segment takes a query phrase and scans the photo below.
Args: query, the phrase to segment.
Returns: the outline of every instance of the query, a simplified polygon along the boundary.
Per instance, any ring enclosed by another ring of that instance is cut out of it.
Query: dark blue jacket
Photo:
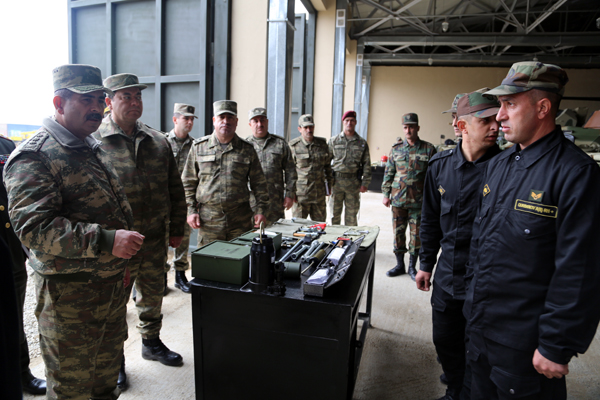
[[[537,348],[543,356],[554,362],[565,364],[576,354],[585,352],[594,336],[600,317],[600,233],[600,168],[591,158],[566,138],[557,125],[555,130],[522,150],[516,145],[500,154],[488,163],[483,183],[481,204],[475,224],[470,261],[474,269],[474,276],[468,291],[464,311],[468,321],[467,331],[477,330],[487,338],[509,347],[532,352]]]

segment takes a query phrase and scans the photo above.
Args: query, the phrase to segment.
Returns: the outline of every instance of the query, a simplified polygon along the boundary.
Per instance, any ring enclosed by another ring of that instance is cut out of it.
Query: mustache
[[[93,114],[89,114],[86,118],[86,120],[95,121],[101,121],[102,119],[102,115],[99,113],[91,113]]]

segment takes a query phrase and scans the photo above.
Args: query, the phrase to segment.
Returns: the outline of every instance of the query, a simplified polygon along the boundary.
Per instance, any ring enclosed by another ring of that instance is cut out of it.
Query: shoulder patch
[[[40,130],[35,134],[18,147],[18,150],[22,152],[38,152],[49,135],[45,130]]]
[[[193,140],[193,144],[197,144],[208,140],[210,138],[210,134],[209,136],[205,136],[198,138],[197,138]]]
[[[297,143],[301,140],[301,136],[298,137],[294,139],[289,142],[289,145],[293,145]]]

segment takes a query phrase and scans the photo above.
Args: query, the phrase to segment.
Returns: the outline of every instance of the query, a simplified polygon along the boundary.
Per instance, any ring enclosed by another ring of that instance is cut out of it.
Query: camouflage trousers
[[[332,225],[340,225],[342,210],[345,207],[344,225],[349,226],[357,226],[357,217],[360,207],[360,190],[361,182],[355,178],[344,178],[336,177],[332,192]]]
[[[406,241],[406,233],[407,225],[410,225],[410,239],[408,251],[413,255],[417,255],[421,246],[419,231],[421,220],[421,208],[401,208],[392,206],[392,210],[394,238],[394,253],[399,254],[403,254],[407,252]]]
[[[185,271],[189,269],[188,253],[189,249],[190,237],[191,232],[191,228],[186,222],[184,229],[184,234],[183,239],[179,247],[174,249],[173,266],[176,271]],[[168,264],[165,272],[168,272],[169,267]]]
[[[131,276],[131,282],[126,291],[127,299],[129,299],[134,284],[137,291],[135,305],[137,310],[139,321],[137,328],[143,339],[151,339],[159,337],[162,324],[162,315],[161,311],[164,294],[164,280],[165,266],[167,259],[167,245],[165,237],[153,238],[146,237],[140,251],[130,259],[128,264]]]
[[[240,207],[224,214],[221,208],[202,206],[199,212],[201,226],[198,230],[198,246],[203,246],[215,240],[224,240],[228,241],[235,238],[252,229],[254,224],[252,220],[253,214],[249,204]]]
[[[92,283],[84,282],[60,282],[54,279],[48,279],[36,274],[35,278],[37,298],[35,314],[38,320],[41,352],[46,368],[47,390],[46,399],[88,400],[93,399],[116,399],[120,392],[115,386],[121,362],[124,342],[127,336],[126,309],[126,300],[122,273],[115,277],[116,281]]]
[[[326,222],[327,212],[325,200],[323,196],[322,202],[316,203],[303,203],[299,202],[295,203],[292,209],[292,213],[294,218],[301,218],[306,219],[310,214],[310,219],[314,221],[321,222]]]
[[[278,199],[270,198],[268,205],[266,210],[264,210],[264,215],[267,220],[267,225],[277,221],[282,218],[285,218],[285,210],[283,206],[283,199]],[[250,194],[250,203],[253,214],[256,214],[257,209],[256,205],[256,201],[254,196],[252,192]]]

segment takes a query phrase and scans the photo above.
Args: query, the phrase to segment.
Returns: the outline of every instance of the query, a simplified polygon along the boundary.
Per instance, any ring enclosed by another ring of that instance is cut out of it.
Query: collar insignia
[[[441,195],[443,196],[445,192],[445,189],[440,185],[439,184],[438,190],[440,194]]]

